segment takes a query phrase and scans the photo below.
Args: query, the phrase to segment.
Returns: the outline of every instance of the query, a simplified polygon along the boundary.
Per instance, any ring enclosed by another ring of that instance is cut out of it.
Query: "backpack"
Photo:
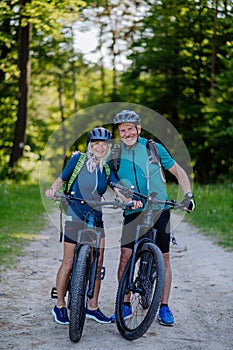
[[[166,182],[166,180],[163,172],[162,169],[161,161],[157,145],[155,141],[151,139],[149,139],[148,141],[147,139],[146,147],[148,155],[149,163],[155,164],[159,166],[160,170],[160,174],[163,182]],[[113,148],[112,149],[112,160],[111,162],[114,170],[117,174],[118,169],[119,171],[121,156],[121,148],[120,144],[115,144]]]
[[[84,165],[86,158],[86,153],[81,153],[81,154],[75,167],[70,177],[63,186],[63,190],[64,194],[70,194],[71,192],[71,188],[73,184],[81,170]],[[105,170],[107,181],[110,175],[110,169],[109,165],[105,163],[104,166],[104,167]]]

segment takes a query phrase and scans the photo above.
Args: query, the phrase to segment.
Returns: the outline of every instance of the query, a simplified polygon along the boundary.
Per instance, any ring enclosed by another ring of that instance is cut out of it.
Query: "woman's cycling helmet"
[[[124,123],[131,123],[137,125],[139,125],[141,121],[141,119],[139,115],[135,112],[131,110],[123,110],[123,111],[117,114],[114,118],[114,125],[118,125]]]
[[[112,135],[108,129],[102,127],[98,127],[93,129],[92,129],[89,133],[87,137],[87,145],[89,142],[98,141],[110,141],[112,137]]]

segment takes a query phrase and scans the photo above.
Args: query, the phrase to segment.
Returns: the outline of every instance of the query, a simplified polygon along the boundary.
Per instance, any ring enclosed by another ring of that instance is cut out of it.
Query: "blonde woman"
[[[105,160],[109,152],[112,136],[109,130],[102,127],[97,127],[90,131],[87,138],[87,150],[83,164],[79,172],[70,189],[76,197],[82,198],[86,201],[93,199],[97,200],[106,192],[108,183],[112,182],[116,184],[117,180],[112,170],[106,165]],[[56,282],[56,286],[58,298],[57,302],[52,311],[56,322],[60,324],[69,324],[69,320],[65,300],[65,295],[72,267],[73,259],[77,238],[77,231],[82,228],[85,222],[86,215],[90,210],[94,211],[94,215],[96,220],[95,224],[102,232],[100,254],[98,264],[98,269],[101,269],[103,263],[104,255],[105,236],[101,209],[97,210],[92,208],[87,204],[82,204],[77,202],[68,206],[65,224],[64,247],[63,260],[57,274]],[[93,319],[100,323],[110,323],[111,319],[104,315],[98,306],[98,300],[101,280],[96,280],[93,298],[88,300],[86,312],[86,317]],[[62,172],[60,177],[55,180],[50,189],[46,190],[47,197],[53,197],[55,192],[59,190],[64,183],[68,182],[73,171],[82,154],[77,152],[69,161]]]

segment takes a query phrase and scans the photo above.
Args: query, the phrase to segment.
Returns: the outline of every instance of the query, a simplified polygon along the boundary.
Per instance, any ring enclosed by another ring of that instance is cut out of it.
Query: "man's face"
[[[131,123],[123,123],[118,126],[118,132],[121,140],[125,145],[129,146],[133,146],[137,141],[137,139],[141,131],[141,127],[142,126],[138,125],[137,126]]]

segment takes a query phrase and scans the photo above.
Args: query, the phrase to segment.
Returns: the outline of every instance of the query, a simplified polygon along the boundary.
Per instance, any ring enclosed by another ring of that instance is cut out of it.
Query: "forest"
[[[194,171],[194,180],[200,184],[231,183],[233,175],[233,79],[233,11],[232,0],[106,0],[94,1],[72,0],[0,0],[0,180],[12,179],[16,181],[29,178],[41,160],[46,145],[50,136],[60,124],[76,113],[89,107],[105,103],[122,102],[137,104],[153,110],[165,118],[178,130],[190,154]],[[93,49],[91,55],[87,56],[77,48],[80,32],[88,33],[95,29],[97,45]]]

